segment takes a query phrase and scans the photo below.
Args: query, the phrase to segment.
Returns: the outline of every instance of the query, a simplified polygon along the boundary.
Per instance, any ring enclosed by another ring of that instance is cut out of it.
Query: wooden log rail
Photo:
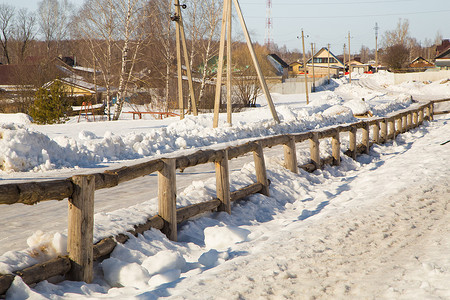
[[[231,202],[243,199],[258,192],[269,197],[269,181],[266,170],[263,149],[283,145],[285,167],[294,173],[298,173],[298,168],[311,172],[325,164],[339,165],[341,158],[340,135],[347,132],[349,136],[349,149],[344,153],[354,158],[360,153],[369,153],[370,146],[374,143],[384,143],[401,133],[421,125],[424,120],[432,120],[434,112],[434,104],[450,100],[444,99],[426,103],[416,108],[410,109],[385,118],[374,118],[350,124],[339,125],[310,132],[274,136],[260,139],[239,145],[217,150],[202,150],[182,157],[155,159],[139,164],[87,175],[76,175],[68,179],[0,185],[0,204],[12,204],[19,203],[31,205],[44,201],[69,199],[68,255],[9,274],[0,276],[0,295],[5,293],[16,275],[21,276],[25,283],[32,284],[57,275],[66,275],[67,279],[91,282],[93,278],[93,261],[108,256],[113,250],[117,243],[124,243],[129,237],[125,234],[106,238],[93,245],[94,190],[113,187],[130,180],[157,172],[158,176],[158,215],[149,218],[145,224],[140,224],[128,232],[136,236],[152,228],[162,230],[172,241],[177,239],[177,225],[199,214],[211,211],[223,211],[231,214]],[[216,172],[216,198],[208,201],[176,209],[176,169],[182,170],[186,168],[207,163],[214,163]],[[230,192],[228,161],[244,155],[253,152],[257,182],[234,192]],[[304,165],[298,166],[295,143],[310,141],[311,162]],[[324,159],[320,158],[319,140],[331,138],[332,156]],[[362,130],[361,144],[357,144],[357,130]],[[372,127],[372,141],[368,136]]]

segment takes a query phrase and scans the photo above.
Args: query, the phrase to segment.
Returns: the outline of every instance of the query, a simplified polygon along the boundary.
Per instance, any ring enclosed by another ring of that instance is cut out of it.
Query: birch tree
[[[47,46],[47,52],[50,54],[53,44],[55,45],[55,50],[57,53],[61,41],[67,38],[70,26],[69,25],[71,21],[71,11],[73,11],[73,7],[68,0],[43,0],[38,3],[38,19],[39,27]]]
[[[13,18],[15,13],[15,9],[13,6],[5,4],[0,4],[0,42],[7,65],[11,63],[9,51],[9,47],[8,43],[13,31]]]
[[[16,42],[17,50],[18,61],[22,62],[26,56],[26,54],[32,40],[34,39],[36,32],[35,33],[36,19],[34,13],[30,12],[25,8],[19,10],[15,21],[14,38]]]

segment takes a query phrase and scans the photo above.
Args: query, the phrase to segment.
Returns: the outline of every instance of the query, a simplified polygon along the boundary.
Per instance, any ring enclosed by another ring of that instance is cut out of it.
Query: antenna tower
[[[267,46],[269,50],[271,50],[273,45],[272,32],[273,25],[272,18],[272,0],[267,0],[266,13],[266,30],[265,43]]]

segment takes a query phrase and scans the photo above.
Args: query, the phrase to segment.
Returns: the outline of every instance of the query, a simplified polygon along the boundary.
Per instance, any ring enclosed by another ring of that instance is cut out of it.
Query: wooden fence
[[[158,173],[158,215],[148,219],[146,223],[137,225],[129,232],[136,235],[153,228],[159,229],[172,240],[177,240],[177,224],[206,211],[224,211],[231,214],[231,202],[241,199],[257,192],[269,196],[269,181],[267,177],[263,152],[264,148],[283,145],[285,167],[294,173],[298,173],[298,167],[311,171],[321,167],[325,164],[340,165],[340,134],[347,132],[349,136],[349,149],[344,153],[355,159],[358,153],[368,153],[372,143],[381,143],[394,138],[399,134],[418,126],[425,120],[432,120],[434,113],[434,103],[450,101],[450,99],[427,102],[417,108],[406,110],[386,118],[374,118],[350,124],[336,126],[304,133],[288,134],[264,138],[224,149],[199,151],[193,154],[172,158],[155,159],[140,164],[88,175],[77,175],[61,180],[0,185],[0,204],[11,204],[20,203],[31,205],[44,201],[68,199],[69,207],[68,234],[68,255],[58,257],[44,263],[38,264],[22,270],[0,276],[0,294],[4,294],[11,284],[15,276],[21,276],[25,283],[30,284],[42,281],[57,275],[65,275],[67,279],[88,282],[93,281],[93,262],[98,259],[107,257],[118,243],[124,243],[129,237],[124,234],[106,238],[93,245],[94,203],[94,194],[95,190],[113,187],[130,180],[156,172]],[[216,198],[208,201],[176,209],[176,168],[181,170],[204,163],[214,163],[216,176]],[[244,155],[253,152],[257,182],[234,192],[230,192],[228,160]],[[310,163],[298,166],[296,156],[296,143],[310,140]],[[331,138],[332,157],[320,159],[319,140]],[[357,130],[361,130],[361,144],[357,143]],[[373,131],[371,141],[368,136],[371,127]]]

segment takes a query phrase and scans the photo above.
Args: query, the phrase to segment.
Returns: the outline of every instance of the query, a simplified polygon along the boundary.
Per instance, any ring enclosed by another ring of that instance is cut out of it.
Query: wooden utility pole
[[[304,33],[302,28],[302,37],[303,55],[303,65],[305,80],[305,87],[306,99],[306,103],[309,104],[309,99],[308,82],[307,74],[306,59],[305,45],[304,38]]]
[[[351,77],[352,69],[350,64],[351,60],[351,55],[350,40],[350,30],[348,33],[348,42],[349,46],[348,44],[349,52],[348,51],[349,55],[349,81],[351,84]]]
[[[231,0],[227,0],[228,4],[227,13],[227,61],[226,59],[227,67],[227,122],[232,125],[232,103],[231,101],[232,89],[232,41],[232,5]]]
[[[376,71],[378,68],[378,33],[379,27],[377,23],[375,25],[375,42],[376,46],[375,57],[376,67]]]
[[[328,61],[327,59],[328,67],[328,83],[329,85],[331,80],[330,69],[330,44],[328,44]]]
[[[255,52],[253,46],[238,0],[233,0],[234,5],[242,28],[253,63],[257,73],[260,84],[263,90],[273,117],[276,122],[280,124],[280,121],[277,114],[266,82],[264,77]],[[217,80],[216,85],[216,89],[214,113],[213,127],[217,127],[218,123],[220,103],[220,94],[222,81],[223,59],[225,40],[227,20],[230,19],[229,14],[232,8],[231,0],[224,0],[221,35],[219,46],[219,63]]]
[[[314,64],[315,50],[314,43],[311,43],[312,59],[311,57],[312,63],[312,92],[315,92],[315,69]]]
[[[186,8],[186,5],[180,5],[179,0],[175,0],[176,13],[171,19],[176,22],[176,31],[177,65],[178,87],[178,93],[180,113],[180,119],[184,119],[184,102],[183,98],[182,77],[182,68],[181,51],[181,47],[183,47],[184,64],[186,68],[188,80],[189,88],[189,92],[192,109],[194,115],[197,116],[198,114],[192,79],[192,74],[189,61],[188,56],[185,33],[181,11],[181,7]]]

